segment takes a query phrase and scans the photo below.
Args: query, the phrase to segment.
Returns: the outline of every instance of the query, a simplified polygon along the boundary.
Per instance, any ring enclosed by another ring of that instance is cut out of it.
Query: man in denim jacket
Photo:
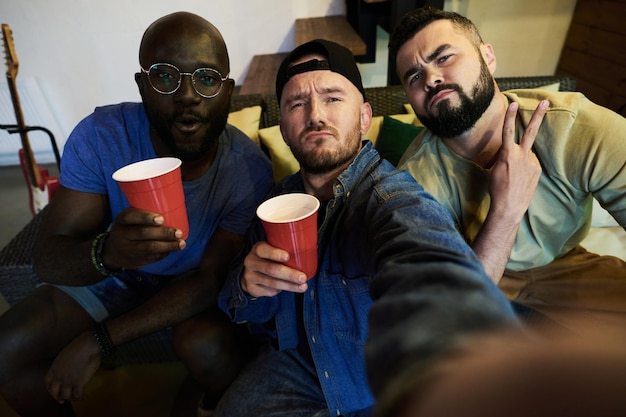
[[[359,72],[352,54],[345,48],[329,41],[315,40],[297,47],[283,62],[277,74],[276,89],[281,111],[281,132],[301,166],[301,171],[278,183],[270,195],[303,192],[316,196],[321,202],[319,213],[319,260],[317,274],[308,281],[304,273],[286,266],[287,252],[268,245],[260,222],[251,232],[245,259],[232,271],[220,296],[219,305],[237,322],[248,322],[253,332],[263,340],[257,357],[245,368],[219,403],[215,413],[220,416],[369,416],[375,403],[367,378],[364,359],[364,346],[368,336],[368,312],[382,304],[401,310],[410,307],[393,301],[398,295],[405,296],[407,290],[415,293],[410,308],[423,309],[424,315],[410,326],[419,337],[424,359],[438,354],[465,335],[514,323],[515,318],[508,302],[486,275],[477,258],[455,229],[449,214],[407,174],[381,159],[371,143],[360,139],[370,126],[372,111],[366,100]],[[382,326],[400,325],[403,333],[408,323],[389,323]]]

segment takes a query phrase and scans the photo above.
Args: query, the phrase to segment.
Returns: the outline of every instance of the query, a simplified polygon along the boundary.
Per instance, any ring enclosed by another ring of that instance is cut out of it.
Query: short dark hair
[[[458,28],[467,34],[469,39],[475,46],[478,49],[483,42],[478,30],[472,21],[458,13],[445,11],[428,6],[428,7],[419,8],[409,12],[405,15],[394,29],[390,37],[389,44],[389,57],[392,61],[390,62],[396,62],[398,52],[401,47],[417,33],[423,29],[428,25],[438,20],[449,20]]]

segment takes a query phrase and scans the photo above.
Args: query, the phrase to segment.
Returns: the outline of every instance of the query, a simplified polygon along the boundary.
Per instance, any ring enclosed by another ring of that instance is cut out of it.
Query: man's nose
[[[424,87],[426,91],[428,91],[433,88],[442,83],[443,83],[443,75],[440,70],[434,69],[425,70],[424,79]]]
[[[181,78],[180,85],[178,89],[175,93],[178,99],[194,100],[198,100],[202,98],[197,92],[193,84],[193,80],[191,75],[187,74],[181,74]]]
[[[309,112],[308,116],[309,118],[309,125],[314,126],[324,123],[325,119],[325,115],[322,104],[320,100],[314,99],[309,102]]]

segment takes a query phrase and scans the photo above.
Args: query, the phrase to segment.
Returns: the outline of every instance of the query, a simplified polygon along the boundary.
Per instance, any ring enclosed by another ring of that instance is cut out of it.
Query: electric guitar
[[[25,124],[16,82],[18,71],[19,63],[13,42],[12,32],[8,24],[2,24],[2,32],[5,56],[7,67],[6,76],[9,87],[17,121],[17,131],[20,135],[22,149],[19,150],[19,159],[29,192],[29,200],[31,212],[35,215],[45,207],[52,198],[59,185],[57,177],[49,176],[48,171],[45,167],[41,167],[36,163],[28,136],[28,128]]]

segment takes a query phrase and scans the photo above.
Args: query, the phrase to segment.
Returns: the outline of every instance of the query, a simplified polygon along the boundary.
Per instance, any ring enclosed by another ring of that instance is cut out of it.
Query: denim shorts
[[[171,276],[159,276],[131,270],[126,270],[116,276],[110,276],[95,284],[88,286],[70,286],[54,285],[74,299],[95,321],[100,322],[111,316],[118,316],[140,305],[178,278]]]

